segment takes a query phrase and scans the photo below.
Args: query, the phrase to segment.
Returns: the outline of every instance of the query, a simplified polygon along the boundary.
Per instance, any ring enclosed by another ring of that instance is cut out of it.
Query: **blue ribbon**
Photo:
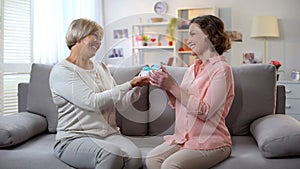
[[[150,68],[147,64],[147,66],[144,66],[142,69],[142,70],[145,74],[146,75],[148,76],[150,71],[154,70],[158,70],[162,67],[158,65],[152,65]]]

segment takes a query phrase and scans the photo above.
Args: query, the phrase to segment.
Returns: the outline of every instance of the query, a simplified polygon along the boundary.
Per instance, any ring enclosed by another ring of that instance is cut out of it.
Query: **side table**
[[[278,81],[278,84],[284,85],[285,86],[286,94],[286,114],[287,114],[293,117],[299,121],[300,121],[300,81]]]

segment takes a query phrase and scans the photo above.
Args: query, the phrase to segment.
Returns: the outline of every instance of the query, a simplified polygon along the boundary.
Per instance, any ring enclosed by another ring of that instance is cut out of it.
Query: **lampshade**
[[[251,36],[252,37],[279,37],[279,33],[278,26],[277,18],[274,16],[255,16],[252,23]]]

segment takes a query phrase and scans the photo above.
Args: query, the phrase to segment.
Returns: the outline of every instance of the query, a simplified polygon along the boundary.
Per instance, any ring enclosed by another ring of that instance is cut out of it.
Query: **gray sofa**
[[[231,157],[213,168],[217,169],[300,169],[300,123],[291,117],[285,114],[285,91],[284,86],[276,86],[275,68],[270,65],[258,65],[246,65],[233,67],[234,78],[235,82],[235,98],[226,121],[228,127],[232,136],[233,146]],[[57,113],[56,108],[52,101],[48,83],[48,79],[51,66],[39,64],[32,64],[30,83],[23,83],[19,84],[19,113],[0,117],[0,169],[66,169],[71,167],[57,159],[53,154],[53,149],[57,119]],[[165,92],[152,86],[147,86],[143,88],[140,100],[132,105],[126,110],[117,113],[117,122],[121,129],[122,133],[132,140],[140,149],[144,157],[154,147],[163,142],[162,136],[173,133],[174,125],[174,111],[167,106],[168,99]],[[141,66],[135,66],[131,67],[110,67],[111,72],[118,84],[122,83],[132,78],[141,70]],[[186,68],[178,67],[167,67],[167,68],[176,81],[180,83]]]

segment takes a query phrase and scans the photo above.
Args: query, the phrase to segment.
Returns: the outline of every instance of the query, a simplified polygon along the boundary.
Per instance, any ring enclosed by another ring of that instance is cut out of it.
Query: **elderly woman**
[[[94,21],[86,19],[77,19],[72,22],[69,27],[66,36],[66,42],[68,47],[71,51],[69,56],[64,60],[54,66],[51,72],[49,81],[54,103],[58,106],[58,122],[56,138],[56,143],[54,147],[54,154],[61,160],[71,166],[77,168],[118,169],[124,168],[133,169],[138,169],[141,165],[141,155],[137,147],[128,139],[122,136],[116,124],[115,113],[116,108],[123,109],[139,99],[141,87],[149,83],[148,77],[135,77],[131,80],[123,84],[117,85],[106,66],[102,63],[91,59],[100,47],[103,34],[103,30],[101,26]]]

